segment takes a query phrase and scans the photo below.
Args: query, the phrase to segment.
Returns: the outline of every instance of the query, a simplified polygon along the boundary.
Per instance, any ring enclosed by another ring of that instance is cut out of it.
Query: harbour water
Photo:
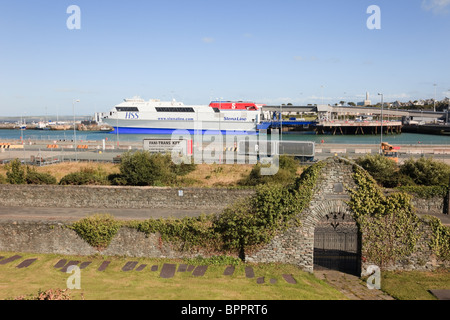
[[[284,133],[281,139],[289,141],[312,141],[318,143],[359,145],[360,144],[380,144],[380,135],[325,135],[289,133]],[[25,141],[33,140],[54,141],[72,141],[74,138],[74,131],[67,131],[13,130],[0,130],[0,142],[23,139]],[[420,144],[427,145],[446,145],[450,146],[450,136],[444,135],[433,135],[409,133],[404,133],[400,134],[383,134],[383,142],[387,142],[393,145],[416,145]],[[76,137],[77,141],[100,141],[104,139],[110,142],[138,142],[148,138],[170,139],[172,135],[140,135],[120,134],[98,131],[76,131]]]

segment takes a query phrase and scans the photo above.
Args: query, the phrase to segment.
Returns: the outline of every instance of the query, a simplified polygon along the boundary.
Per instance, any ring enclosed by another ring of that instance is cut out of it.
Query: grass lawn
[[[450,289],[450,269],[443,269],[431,272],[409,271],[396,272],[392,271],[391,272],[385,271],[381,273],[382,277],[382,290],[398,300],[436,300],[436,297],[429,292],[429,290],[438,289]]]
[[[181,260],[112,257],[105,258],[100,256],[88,257],[65,256],[46,254],[25,254],[17,253],[23,258],[5,265],[0,265],[0,299],[10,299],[20,296],[32,294],[36,295],[39,290],[58,289],[67,289],[66,283],[71,274],[64,273],[53,267],[61,259],[87,261],[92,261],[91,265],[81,271],[81,290],[71,290],[72,299],[101,300],[343,300],[347,299],[341,293],[313,275],[302,271],[295,266],[276,264],[265,264],[253,265],[255,273],[255,278],[249,279],[245,277],[245,264],[239,264],[232,276],[224,276],[225,265],[210,265],[204,277],[194,277],[191,272],[177,273],[170,279],[159,278],[159,272],[151,272],[151,265],[158,265],[160,270],[164,263],[183,263],[194,264]],[[127,261],[137,261],[148,266],[142,271],[133,271],[125,272],[121,270]],[[17,264],[28,258],[39,258],[30,267],[23,269],[16,269]],[[298,284],[289,284],[283,279],[282,274],[292,274]],[[96,271],[105,259],[112,262],[104,272]],[[255,282],[257,277],[265,277],[265,284],[259,284]],[[0,252],[0,256],[10,257],[16,253]],[[274,285],[269,282],[270,278],[278,279]]]

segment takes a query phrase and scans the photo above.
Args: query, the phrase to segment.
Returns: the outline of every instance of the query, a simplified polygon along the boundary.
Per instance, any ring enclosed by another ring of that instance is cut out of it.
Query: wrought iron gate
[[[320,223],[315,229],[314,242],[314,266],[315,270],[335,270],[356,275],[360,275],[361,270],[360,247],[360,237],[356,223],[343,215],[337,213],[327,216],[327,220]]]

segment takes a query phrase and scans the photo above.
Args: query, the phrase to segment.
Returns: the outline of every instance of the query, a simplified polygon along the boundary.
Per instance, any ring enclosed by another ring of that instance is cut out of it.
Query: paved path
[[[351,275],[343,273],[336,271],[316,271],[314,273],[317,278],[324,280],[337,289],[341,292],[351,300],[395,300],[393,298],[382,291],[374,289],[372,290],[367,287],[366,283],[356,276]]]

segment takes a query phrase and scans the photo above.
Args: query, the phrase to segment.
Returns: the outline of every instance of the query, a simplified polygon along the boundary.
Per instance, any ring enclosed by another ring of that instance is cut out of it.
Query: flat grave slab
[[[136,266],[139,263],[136,261],[129,261],[122,267],[122,271],[126,272],[129,271],[133,270]]]
[[[110,261],[104,261],[97,270],[99,271],[103,271],[106,270],[106,269],[110,263]]]
[[[161,278],[172,278],[175,274],[176,268],[176,264],[164,264],[161,270],[160,275]]]
[[[67,272],[68,268],[71,266],[75,266],[79,264],[81,262],[79,261],[69,261],[61,270],[61,272]]]
[[[247,278],[254,278],[255,276],[254,271],[252,267],[245,267],[245,273]]]
[[[4,265],[11,262],[15,261],[21,258],[22,258],[22,257],[18,255],[14,255],[14,256],[8,258],[1,261],[0,260],[0,265]]]
[[[198,277],[202,277],[205,273],[207,270],[207,266],[197,266],[194,270],[192,274],[193,276]]]
[[[295,279],[294,279],[292,275],[288,274],[283,274],[283,277],[286,282],[291,284],[295,284],[297,283]]]
[[[450,289],[439,289],[441,290],[435,289],[437,290],[428,290],[439,300],[450,300]]]
[[[193,265],[189,265],[187,269],[188,272],[192,272],[195,268],[195,266]]]
[[[146,264],[142,264],[138,266],[135,271],[139,271],[138,272],[143,270],[147,265]]]
[[[265,280],[264,281],[264,277],[259,277],[258,279],[257,277],[257,281],[256,279],[257,284],[264,284]]]
[[[16,268],[20,269],[29,267],[31,264],[37,260],[37,258],[33,258],[35,259],[29,259],[25,260],[18,265],[17,264]]]
[[[178,268],[177,272],[185,272],[187,271],[187,267],[189,267],[185,264],[180,264]]]
[[[54,266],[54,268],[58,268],[57,269],[61,268],[65,266],[67,262],[67,260],[63,259],[59,260]]]
[[[234,274],[235,268],[234,266],[228,266],[225,270],[223,274],[223,275],[228,276],[232,276]]]
[[[277,283],[277,279],[271,278],[270,281],[271,284],[273,284]]]
[[[80,266],[80,270],[87,268],[92,262],[90,261],[85,261],[87,262],[82,262]]]
[[[158,265],[154,265],[151,267],[151,271],[154,272],[158,271]]]

